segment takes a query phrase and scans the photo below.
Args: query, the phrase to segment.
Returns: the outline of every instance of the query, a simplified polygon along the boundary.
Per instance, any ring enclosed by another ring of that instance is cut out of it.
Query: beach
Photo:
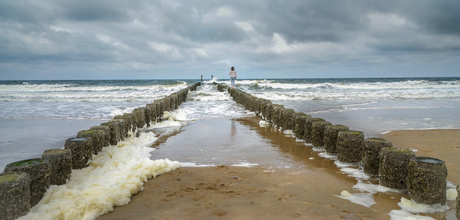
[[[156,176],[155,172],[141,177],[155,176],[142,187],[141,180],[130,191],[135,194],[128,205],[117,207],[111,213],[112,205],[127,205],[129,197],[112,197],[110,193],[101,198],[110,198],[109,204],[97,196],[78,201],[82,203],[103,205],[104,209],[90,211],[83,209],[77,211],[78,215],[91,216],[103,219],[320,219],[453,219],[455,202],[451,198],[442,209],[414,208],[409,195],[380,187],[377,180],[363,174],[361,166],[338,163],[335,156],[294,137],[292,133],[266,123],[242,105],[235,102],[228,92],[219,92],[213,82],[228,83],[217,80],[203,82],[196,91],[189,91],[186,101],[178,109],[164,113],[163,120],[140,129],[140,139],[132,138],[118,146],[108,146],[102,155],[95,158],[97,164],[112,154],[124,155],[130,148],[137,149],[135,155],[117,157],[89,175],[97,178],[97,184],[118,182],[119,186],[129,186],[131,182],[111,173],[140,174],[155,167],[131,166],[126,161],[148,161],[142,165],[153,164],[166,158],[172,161],[173,169],[163,169],[163,175]],[[363,131],[365,137],[383,137],[393,142],[395,147],[411,149],[419,156],[430,156],[445,160],[449,169],[448,190],[452,191],[459,182],[457,165],[459,117],[457,113],[460,108],[459,81],[455,78],[435,78],[425,79],[409,78],[405,79],[274,79],[238,80],[236,88],[249,94],[318,118],[322,118],[334,124],[343,124],[354,130]],[[0,165],[41,155],[44,150],[63,147],[66,139],[75,136],[77,132],[110,120],[115,116],[127,113],[181,89],[196,81],[188,80],[160,80],[78,81],[52,81],[2,82],[0,102],[0,133],[7,138],[0,145]],[[38,216],[52,216],[56,208],[65,214],[79,207],[70,200],[63,203],[71,206],[48,209],[45,205],[32,211]],[[72,181],[72,187],[94,191],[92,181]],[[53,204],[59,206],[62,198],[54,191],[48,195],[57,197]],[[90,170],[79,170],[80,176],[74,180],[85,180],[82,176]],[[118,190],[110,183],[107,190]],[[126,162],[125,166],[111,166]],[[178,162],[182,167],[174,169]]]
[[[390,211],[401,209],[397,204],[402,197],[410,199],[409,194],[390,192],[377,193],[373,195],[374,204],[367,207],[340,197],[342,191],[345,190],[353,194],[361,194],[361,190],[355,187],[361,180],[350,175],[334,164],[333,160],[322,157],[321,152],[270,126],[262,127],[257,123],[261,120],[256,117],[246,117],[237,119],[221,119],[205,120],[190,124],[158,145],[152,155],[152,159],[166,157],[172,160],[188,161],[185,166],[146,182],[143,191],[133,196],[130,204],[122,207],[115,207],[113,212],[102,216],[97,219],[390,219]],[[417,131],[396,131],[381,135],[394,143],[394,147],[402,147],[417,150],[416,154],[444,159],[448,165],[449,171],[448,179],[457,185],[460,175],[454,167],[456,158],[455,153],[460,149],[452,145],[460,142],[460,130],[419,130]],[[425,214],[436,219],[450,219],[454,216],[455,202],[449,201],[449,210],[441,213]],[[196,136],[196,129],[210,130],[209,135]],[[193,147],[202,154],[188,154]],[[451,156],[446,156],[445,151],[450,151]]]

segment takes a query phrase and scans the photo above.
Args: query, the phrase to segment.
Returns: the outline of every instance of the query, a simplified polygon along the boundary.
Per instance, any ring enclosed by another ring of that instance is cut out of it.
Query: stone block
[[[371,176],[378,176],[379,174],[379,154],[381,149],[384,148],[391,148],[393,147],[391,142],[386,141],[385,139],[379,138],[367,138],[365,140],[362,163],[363,168],[364,172],[365,173]]]
[[[342,131],[338,133],[337,143],[336,148],[337,146],[337,158],[340,162],[351,163],[356,163],[361,162],[362,158],[362,154],[364,145],[364,136],[363,132],[359,131]]]
[[[311,142],[312,143],[314,147],[316,147],[320,148],[324,146],[324,140],[326,128],[327,126],[331,125],[331,123],[326,121],[317,121],[319,122],[314,122],[312,123]]]
[[[283,109],[281,113],[282,126],[283,130],[292,130],[292,132],[295,128],[295,111],[292,109]]]
[[[433,205],[437,204],[446,205],[447,168],[445,162],[441,160],[435,158],[427,157],[414,157],[410,159],[408,167],[408,175],[406,179],[407,183],[407,188],[411,196],[411,199],[416,202],[422,204]]]
[[[401,190],[407,190],[407,182],[406,178],[409,172],[408,169],[409,161],[415,157],[415,153],[410,150],[405,149],[391,148],[381,148],[379,155],[379,177],[380,185],[391,188]]]
[[[349,129],[349,127],[342,125],[328,125],[325,130],[324,137],[324,141],[323,139],[324,144],[324,148],[327,153],[332,154],[337,154],[337,143],[338,133],[342,131],[348,131]]]
[[[30,206],[32,207],[36,205],[42,198],[46,191],[50,185],[50,167],[49,163],[45,161],[41,158],[30,159],[16,162],[8,164],[5,168],[4,174],[23,173],[28,173],[30,180]]]
[[[92,149],[91,143],[92,145],[91,139],[90,137],[87,137],[83,138],[70,138],[66,140],[64,149],[68,149],[71,151],[72,159],[72,169],[80,169],[84,168],[88,166],[88,161],[92,159],[93,147]]]
[[[325,120],[321,118],[313,118],[309,117],[306,122],[305,125],[304,135],[303,139],[308,143],[311,143],[312,141],[312,124],[315,122],[324,122]]]
[[[134,122],[134,126],[137,128],[143,128],[146,124],[145,109],[144,107],[140,107],[142,108],[137,108],[132,111],[133,120]]]
[[[101,152],[104,145],[107,141],[106,139],[107,137],[105,132],[101,130],[81,130],[83,131],[79,131],[77,135],[77,138],[83,138],[87,137],[91,138],[91,142],[92,154],[96,155],[100,152]]]
[[[30,208],[30,181],[29,174],[25,173],[13,173],[11,174],[0,174],[0,219],[7,220],[13,220],[25,215],[29,212]]]
[[[48,162],[50,166],[50,185],[61,185],[65,184],[70,177],[71,173],[72,165],[72,157],[70,149],[50,149],[52,150],[47,150],[41,155],[44,161]]]

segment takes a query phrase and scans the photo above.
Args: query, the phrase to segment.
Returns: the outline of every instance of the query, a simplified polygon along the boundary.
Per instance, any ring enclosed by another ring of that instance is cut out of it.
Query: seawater
[[[402,78],[400,79],[262,79],[238,80],[236,88],[256,96],[270,100],[274,103],[327,120],[335,124],[343,124],[355,129],[364,131],[367,137],[390,130],[409,129],[460,128],[460,78]],[[0,142],[0,170],[9,162],[41,156],[45,149],[62,148],[66,139],[75,135],[79,131],[112,119],[116,115],[126,113],[187,87],[198,80],[88,80],[86,81],[0,81],[0,134],[3,138]],[[153,161],[148,159],[151,149],[146,148],[157,139],[150,134],[145,134],[137,140],[133,139],[118,146],[105,147],[103,153],[94,159],[90,168],[77,171],[67,186],[51,187],[41,205],[34,209],[31,218],[42,218],[40,214],[56,205],[66,211],[66,204],[87,203],[84,199],[73,201],[71,196],[65,202],[58,199],[67,195],[73,195],[75,189],[99,183],[81,177],[108,175],[104,183],[109,183],[112,187],[93,189],[101,195],[105,195],[120,191],[120,198],[107,197],[102,205],[95,204],[91,206],[97,208],[94,212],[80,213],[78,217],[91,219],[100,214],[109,211],[111,206],[124,204],[129,197],[127,191],[132,192],[142,190],[140,181],[131,189],[124,188],[125,182],[113,179],[118,185],[112,185],[109,170],[115,170],[124,173],[141,173],[141,180],[173,169],[179,165],[173,162],[161,162],[172,166],[153,165]],[[189,93],[187,101],[182,104],[179,109],[166,114],[168,121],[155,126],[160,127],[172,127],[176,129],[184,124],[179,122],[219,118],[239,118],[253,114],[234,102],[226,92],[219,92],[212,82],[230,84],[229,80],[214,79],[203,83],[196,91]],[[143,161],[150,167],[142,167],[134,172],[128,164],[133,164],[130,160]],[[341,171],[357,178],[354,171],[344,167]],[[134,154],[127,158],[123,151],[127,149]],[[107,161],[114,157],[121,160]],[[363,193],[364,201],[369,194]],[[357,201],[361,201],[362,197],[356,197]],[[364,205],[372,205],[368,200]],[[392,213],[397,216],[403,213]],[[155,167],[160,167],[158,173]]]
[[[270,100],[274,103],[327,120],[334,124],[348,125],[351,129],[364,131],[366,136],[374,136],[391,130],[451,128],[460,128],[460,78],[374,78],[370,79],[249,79],[237,80],[236,88],[258,97]],[[199,80],[52,80],[50,81],[0,81],[0,134],[3,138],[0,142],[0,173],[8,162],[40,156],[45,149],[62,148],[65,139],[72,137],[79,131],[109,120],[115,116],[131,111],[189,86]],[[251,114],[234,103],[227,93],[218,92],[212,81],[230,85],[229,79],[215,79],[204,83],[196,92],[189,93],[188,100],[180,106],[180,118],[188,120],[239,117]]]

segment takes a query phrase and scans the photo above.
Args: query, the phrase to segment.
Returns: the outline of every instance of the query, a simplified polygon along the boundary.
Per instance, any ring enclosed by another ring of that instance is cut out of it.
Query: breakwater
[[[447,169],[444,161],[436,158],[418,157],[411,150],[394,148],[391,143],[381,138],[365,138],[362,131],[353,131],[344,125],[334,125],[321,118],[316,118],[304,113],[297,113],[292,109],[286,108],[282,105],[274,104],[269,100],[257,97],[237,89],[232,89],[225,85],[214,83],[221,92],[227,91],[234,100],[267,122],[271,123],[283,130],[292,130],[296,137],[310,143],[316,148],[324,148],[327,154],[336,155],[339,162],[350,164],[362,165],[364,174],[373,177],[378,177],[382,186],[410,194],[412,202],[426,205],[445,206],[446,202]],[[460,219],[460,201],[458,195],[456,201],[457,205],[456,216]],[[460,190],[460,184],[457,188],[457,194]]]
[[[74,138],[69,138],[65,143],[62,149],[51,149],[44,152],[41,158],[35,158],[11,163],[6,166],[4,172],[0,177],[0,219],[15,219],[28,213],[30,209],[40,201],[48,188],[52,185],[60,185],[65,184],[72,174],[72,170],[81,169],[87,167],[93,156],[101,152],[103,148],[111,145],[115,145],[119,142],[132,135],[136,135],[137,130],[156,123],[161,120],[165,111],[170,111],[178,108],[180,104],[186,101],[187,97],[188,91],[193,91],[202,84],[198,82],[186,88],[150,103],[144,107],[136,108],[132,112],[116,116],[111,120],[98,126],[94,126],[86,130],[79,131]]]

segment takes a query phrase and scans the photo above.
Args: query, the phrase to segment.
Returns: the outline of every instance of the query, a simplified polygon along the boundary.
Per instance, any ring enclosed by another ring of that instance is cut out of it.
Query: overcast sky
[[[57,0],[0,0],[0,79],[198,79],[202,75],[206,77],[228,78],[229,67],[234,66],[240,78],[405,77],[460,76],[460,1],[417,0],[355,1],[342,0],[330,1],[287,0],[281,1],[244,0],[240,1],[196,0],[179,1],[173,0],[138,1],[88,0],[67,1]]]

